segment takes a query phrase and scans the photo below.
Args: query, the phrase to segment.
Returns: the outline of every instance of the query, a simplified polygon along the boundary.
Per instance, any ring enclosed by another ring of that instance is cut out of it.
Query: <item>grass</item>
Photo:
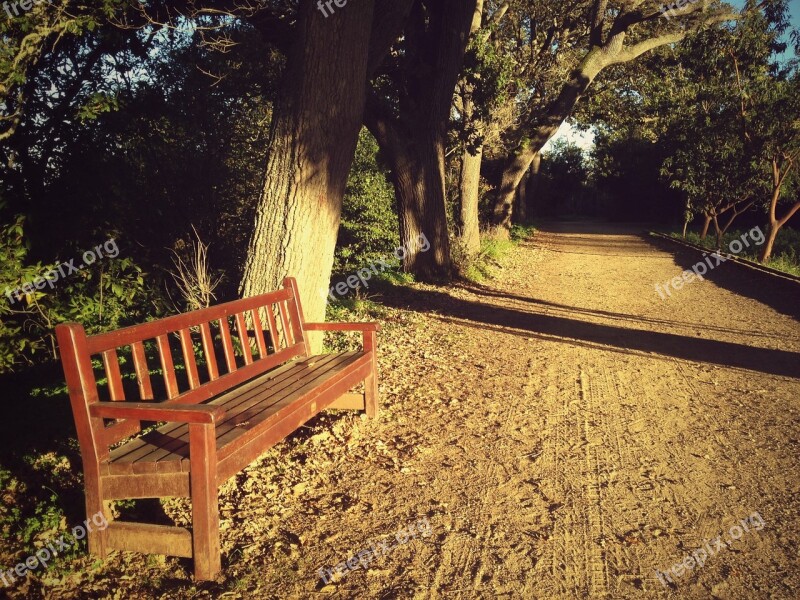
[[[454,263],[460,276],[470,281],[478,283],[493,278],[497,269],[501,267],[503,258],[507,255],[520,243],[534,234],[535,228],[531,226],[513,225],[508,235],[501,231],[491,230],[483,233],[481,239],[481,247],[479,252],[473,256],[468,255],[461,246],[454,244]]]
[[[800,232],[784,226],[779,232],[774,245],[772,257],[764,264],[769,267],[793,275],[800,276]],[[762,245],[755,243],[763,240],[764,233],[761,228],[753,228],[749,230],[732,230],[723,235],[721,247],[723,252],[730,252],[730,244],[735,240],[741,241],[743,237],[750,243],[749,247],[744,247],[741,252],[732,254],[754,261],[758,261],[758,254]],[[685,241],[716,251],[716,237],[711,231],[705,239],[701,239],[699,234],[694,232],[687,232]],[[671,232],[670,236],[676,239],[683,239],[680,233]]]

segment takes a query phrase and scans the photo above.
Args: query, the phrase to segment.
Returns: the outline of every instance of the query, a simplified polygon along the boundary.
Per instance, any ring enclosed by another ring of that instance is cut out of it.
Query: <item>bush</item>
[[[82,323],[90,334],[117,327],[141,317],[142,310],[148,305],[149,294],[146,290],[143,270],[127,257],[100,259],[89,268],[67,275],[56,282],[41,289],[35,289],[17,299],[14,291],[57,268],[59,264],[27,263],[30,243],[24,231],[25,217],[17,215],[11,224],[0,230],[0,291],[3,295],[0,305],[0,373],[11,371],[21,366],[40,363],[57,355],[53,328],[60,322],[75,321]],[[78,248],[68,251],[71,256],[80,257],[82,253]],[[108,240],[115,235],[100,234]]]

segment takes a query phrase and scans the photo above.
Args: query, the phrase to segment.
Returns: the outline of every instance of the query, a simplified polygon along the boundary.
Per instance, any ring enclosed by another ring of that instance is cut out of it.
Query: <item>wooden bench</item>
[[[295,280],[287,277],[281,290],[98,335],[88,337],[80,324],[70,323],[55,327],[83,460],[87,517],[103,512],[110,526],[88,533],[89,552],[102,558],[115,549],[193,558],[195,578],[202,580],[214,579],[221,569],[219,537],[218,486],[325,408],[363,409],[369,417],[377,413],[376,333],[380,327],[373,323],[305,323]],[[106,503],[110,500],[159,497],[191,497],[192,529],[112,520]],[[363,331],[363,350],[310,356],[306,331],[346,331]],[[141,435],[143,427],[162,422],[167,424]],[[363,381],[363,394],[346,393]],[[151,377],[150,371],[160,367],[163,376]]]

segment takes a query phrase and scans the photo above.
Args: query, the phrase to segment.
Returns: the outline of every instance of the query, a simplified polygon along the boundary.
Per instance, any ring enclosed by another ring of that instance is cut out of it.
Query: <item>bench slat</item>
[[[254,330],[260,358],[264,358],[267,356],[268,352],[266,344],[258,308],[251,311],[254,325]]]
[[[142,342],[135,342],[131,345],[135,371],[140,395],[140,400],[153,400],[154,396],[150,376],[149,369],[147,364],[144,346]]]
[[[118,357],[116,350],[112,349],[102,353],[102,359],[107,378],[110,397],[111,401],[125,401],[125,396],[122,381]]]
[[[199,376],[191,333],[189,329],[182,329],[179,333],[183,357],[188,379],[189,385],[191,389],[197,389],[200,385]]]
[[[227,367],[229,374],[235,372],[237,368],[231,334],[230,332],[228,319],[226,317],[219,320],[220,331],[223,343],[223,349]]]
[[[248,365],[253,363],[253,358],[251,350],[249,337],[247,331],[247,327],[244,315],[243,313],[237,313],[235,317],[238,332],[244,358],[245,364]]]
[[[179,393],[169,341],[166,334],[156,336],[157,343],[167,396],[171,399],[179,395]]]
[[[277,352],[282,348],[280,337],[277,329],[273,306],[271,304],[265,307],[268,321],[271,341],[273,348],[273,352]]]
[[[281,319],[282,329],[285,338],[288,345],[293,345],[295,342],[292,335],[292,331],[291,331],[285,302],[279,302],[278,305]]]
[[[219,374],[213,342],[213,338],[209,323],[206,322],[200,325],[203,349],[205,356],[209,379],[212,381],[219,378]]]

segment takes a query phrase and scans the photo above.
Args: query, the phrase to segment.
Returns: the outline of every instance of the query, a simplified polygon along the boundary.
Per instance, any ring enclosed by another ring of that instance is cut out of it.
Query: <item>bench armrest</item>
[[[380,324],[372,322],[355,322],[351,323],[339,322],[327,322],[323,323],[304,323],[303,328],[308,331],[371,331],[375,332],[380,330]]]
[[[211,405],[173,405],[161,406],[143,402],[100,402],[89,405],[90,414],[95,417],[114,419],[132,419],[158,422],[162,421],[201,424],[213,424],[224,416],[226,410],[222,407]]]

